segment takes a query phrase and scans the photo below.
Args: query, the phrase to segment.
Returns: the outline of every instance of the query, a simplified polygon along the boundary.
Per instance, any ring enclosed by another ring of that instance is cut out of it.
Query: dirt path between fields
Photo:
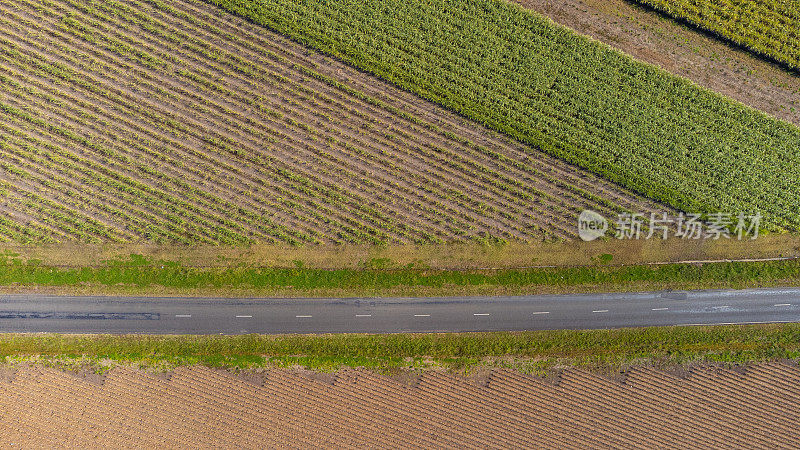
[[[674,74],[687,78],[700,85],[767,113],[777,118],[800,125],[800,77],[744,51],[733,48],[723,42],[663,17],[657,13],[623,0],[513,0],[546,16],[559,23],[620,50],[639,60],[656,65]]]

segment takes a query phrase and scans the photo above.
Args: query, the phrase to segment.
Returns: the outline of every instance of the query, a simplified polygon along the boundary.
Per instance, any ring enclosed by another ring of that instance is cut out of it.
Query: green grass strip
[[[648,364],[671,365],[707,361],[744,364],[748,362],[800,358],[800,324],[773,325],[632,328],[613,330],[416,334],[374,335],[314,335],[170,336],[0,335],[0,356],[11,362],[35,356],[46,360],[54,358],[79,359],[89,363],[106,360],[122,363],[137,363],[162,367],[189,364],[246,368],[278,364],[300,364],[312,369],[331,370],[344,366],[358,366],[382,369],[428,367],[465,368],[499,358],[506,362],[491,364],[542,370],[565,364],[582,366],[621,367],[631,364]],[[425,367],[420,361],[428,361]]]
[[[322,0],[207,0],[213,3],[336,57],[461,114],[640,193],[686,211],[763,212],[772,227],[796,229],[800,226],[800,151],[800,129],[742,105],[654,67],[636,61],[604,45],[577,34],[533,12],[500,0],[346,0],[333,2]]]

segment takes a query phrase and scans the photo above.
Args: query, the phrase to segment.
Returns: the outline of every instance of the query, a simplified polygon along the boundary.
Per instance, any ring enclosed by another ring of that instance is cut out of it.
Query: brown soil
[[[262,385],[227,372],[196,367],[177,369],[167,380],[127,369],[115,369],[99,384],[52,369],[29,366],[20,367],[9,382],[0,383],[0,445],[30,447],[118,447],[185,448],[210,447],[263,448],[313,447],[428,448],[518,448],[522,447],[605,448],[701,447],[706,448],[790,448],[800,440],[799,368],[778,362],[751,366],[742,371],[713,367],[692,369],[684,379],[645,367],[628,370],[622,382],[573,368],[561,372],[557,385],[509,370],[496,370],[479,382],[440,372],[425,372],[411,384],[361,370],[341,370],[332,381],[316,379],[294,371],[272,370],[265,374]]]
[[[800,75],[791,73],[744,50],[734,48],[715,38],[666,18],[657,13],[625,0],[513,0],[524,6],[550,17],[554,21],[616,48],[638,59],[658,66],[677,75],[685,77],[700,85],[767,113],[777,118],[800,125]]]

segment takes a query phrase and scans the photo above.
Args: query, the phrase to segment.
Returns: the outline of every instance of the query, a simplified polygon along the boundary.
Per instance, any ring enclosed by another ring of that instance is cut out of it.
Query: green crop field
[[[369,0],[331,2],[320,0],[211,0],[218,5],[324,51],[471,118],[643,194],[684,210],[763,211],[773,227],[797,229],[800,224],[799,129],[700,88],[685,80],[636,61],[520,7],[498,0]]]
[[[609,49],[511,4],[495,0],[373,1],[154,1],[7,0],[0,7],[0,241],[32,243],[61,242],[142,242],[192,244],[428,243],[473,240],[553,240],[574,238],[578,213],[589,207],[609,217],[624,211],[647,213],[670,209],[753,213],[760,209],[772,228],[797,229],[800,224],[799,130]]]
[[[207,3],[192,0],[164,3],[149,1],[12,0],[0,4],[0,242],[146,242],[192,244],[436,242],[491,239],[548,240],[575,236],[575,217],[586,207],[612,214],[623,210],[648,211],[662,210],[651,201],[464,119],[257,25],[250,24]]]
[[[676,18],[680,19],[758,54],[774,60],[796,70],[800,70],[800,0],[751,0],[747,1],[715,0],[636,0],[640,3],[647,5]]]

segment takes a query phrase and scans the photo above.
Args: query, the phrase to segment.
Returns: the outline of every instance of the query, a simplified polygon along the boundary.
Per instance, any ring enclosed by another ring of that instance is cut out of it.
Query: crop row
[[[712,33],[721,38],[746,48],[755,53],[783,64],[795,70],[800,70],[800,2],[793,0],[752,0],[746,1],[724,0],[637,0],[638,2]]]
[[[325,137],[320,136],[320,139],[326,139],[328,143],[343,145],[348,150],[358,152],[366,157],[372,157],[374,160],[374,154],[381,150],[370,148],[369,144],[365,144],[362,142],[358,142],[358,138],[355,139],[357,143],[367,147],[369,149],[374,151],[373,153],[361,151],[358,147],[355,147],[346,142],[342,142],[338,139],[343,135],[340,132],[337,137],[333,137],[329,136]],[[270,80],[264,77],[271,75],[270,74],[260,73],[264,71],[251,63],[250,75],[263,82],[270,82]],[[183,35],[182,40],[184,43],[184,47],[191,49],[193,44],[197,44],[198,46],[209,47],[207,43],[194,39],[190,36]],[[222,75],[231,75],[226,73],[224,68],[214,67],[213,64],[209,64],[201,59],[193,59],[191,62],[195,68],[202,65],[206,65],[211,70],[220,70]],[[301,104],[299,106],[306,108],[302,111],[315,111],[324,110],[325,106],[315,102],[310,104]],[[388,165],[391,167],[391,159],[386,158],[391,156],[384,151],[381,156],[381,160],[375,165],[378,167],[384,167]],[[396,150],[400,143],[400,149],[405,149],[406,147],[404,141],[397,139],[392,139],[391,136],[386,137],[394,141],[389,145]],[[300,114],[297,118],[292,118],[298,126],[309,123],[309,117]],[[212,54],[217,55],[213,58],[208,58],[218,61],[222,61],[226,59],[218,55],[222,54],[226,56],[230,56],[218,51],[217,51]],[[290,80],[283,78],[282,77],[280,85],[274,85],[277,87],[289,84],[292,84]],[[316,155],[329,156],[328,153],[323,150],[318,150]],[[294,92],[294,99],[295,99],[304,100],[302,95],[297,95],[298,93]],[[479,198],[484,194],[480,190],[472,193]],[[294,112],[290,110],[280,111],[288,116]],[[362,174],[362,175],[370,178],[374,178],[375,174]],[[321,95],[314,91],[308,93],[313,96],[315,93],[317,98]],[[201,50],[197,52],[203,56],[208,54],[207,52],[203,52]],[[502,175],[495,172],[493,175],[502,179]],[[430,168],[439,168],[440,164],[431,165]],[[289,101],[295,105],[299,105],[298,104],[297,100],[291,100]],[[337,133],[337,129],[329,129],[330,132]],[[488,179],[489,183],[495,183],[495,179]],[[342,127],[347,127],[347,124],[336,124]],[[314,130],[308,128],[308,132],[313,134]],[[473,177],[470,181],[474,183],[476,177]],[[447,160],[445,164],[449,163],[452,164],[451,160]],[[421,190],[419,186],[415,186],[416,190]],[[395,166],[398,170],[403,166]],[[452,184],[454,180],[450,178],[450,184]],[[358,131],[351,128],[351,131],[357,132]],[[386,140],[380,143],[382,144],[386,144]],[[210,38],[208,42],[214,42]],[[425,180],[429,183],[433,180]],[[458,186],[460,187],[469,188],[466,186]],[[251,85],[250,88],[256,87]],[[240,58],[238,61],[242,61]],[[192,44],[187,44],[188,42]]]

